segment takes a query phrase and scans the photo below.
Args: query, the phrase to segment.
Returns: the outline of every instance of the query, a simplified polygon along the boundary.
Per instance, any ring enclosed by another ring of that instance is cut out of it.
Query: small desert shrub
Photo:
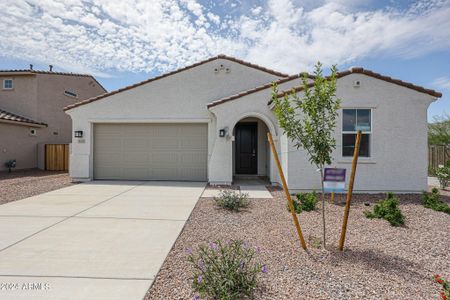
[[[422,193],[422,204],[427,208],[434,209],[432,210],[444,212],[448,214],[450,214],[450,206],[445,202],[441,200],[440,201],[440,196],[439,191],[437,188],[433,188],[431,193],[429,193],[425,191]]]
[[[405,219],[399,207],[398,208],[399,203],[399,199],[392,193],[388,193],[387,198],[378,202],[374,207],[373,212],[367,211],[366,210],[365,214],[367,218],[381,218],[386,220],[393,226],[399,226],[404,224]]]
[[[234,299],[251,298],[258,284],[259,274],[268,272],[265,266],[256,259],[257,250],[246,243],[239,240],[231,241],[224,244],[220,241],[206,245],[200,246],[196,252],[190,251],[188,259],[194,270],[192,274],[192,285],[195,292],[199,294],[202,298],[231,300]]]
[[[443,286],[442,287],[443,290],[440,292],[441,298],[443,300],[450,300],[450,282],[447,281],[443,279],[442,278],[440,275],[436,275],[433,277],[435,281],[436,282]]]
[[[311,211],[315,210],[317,202],[317,195],[315,191],[311,192],[313,193],[297,193],[295,198],[293,200],[292,198],[293,202],[294,209],[296,213],[300,213],[303,211]],[[288,204],[287,203],[287,208],[290,213],[290,209]]]
[[[450,181],[450,165],[447,164],[446,166],[440,167],[435,170],[435,174],[439,181],[441,188],[444,189],[449,185]]]
[[[216,204],[217,205],[228,210],[234,211],[238,211],[242,208],[243,208],[247,207],[250,203],[250,201],[247,193],[241,193],[234,191],[228,190],[224,190],[222,191],[221,191],[218,197],[214,197],[214,200]]]

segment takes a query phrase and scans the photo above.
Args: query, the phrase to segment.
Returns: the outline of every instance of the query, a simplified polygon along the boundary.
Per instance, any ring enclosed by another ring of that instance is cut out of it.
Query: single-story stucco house
[[[98,179],[119,180],[170,180],[207,181],[212,184],[231,184],[237,175],[266,176],[273,185],[279,183],[279,176],[267,140],[267,132],[272,132],[289,187],[293,191],[320,189],[320,176],[315,167],[310,164],[304,151],[296,149],[279,128],[270,100],[272,83],[277,81],[280,91],[295,89],[301,95],[299,74],[291,76],[224,55],[220,55],[184,68],[108,93],[67,106],[64,110],[72,117],[74,134],[70,158],[70,175],[74,180],[83,181]],[[380,191],[417,192],[427,188],[427,107],[442,95],[438,92],[375,73],[359,67],[339,73],[337,83],[337,96],[343,100],[335,133],[337,143],[332,167],[350,168],[356,127],[364,127],[355,190],[371,192]]]

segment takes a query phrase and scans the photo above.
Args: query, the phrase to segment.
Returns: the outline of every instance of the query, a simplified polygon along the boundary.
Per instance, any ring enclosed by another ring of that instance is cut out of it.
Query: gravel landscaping
[[[215,207],[211,198],[201,198],[168,256],[145,299],[193,299],[195,295],[192,291],[190,278],[191,270],[187,260],[186,249],[217,240],[241,239],[261,248],[260,257],[267,266],[268,274],[261,274],[261,284],[255,295],[255,299],[438,299],[440,288],[432,279],[432,275],[439,274],[450,280],[450,215],[424,208],[420,203],[420,195],[399,195],[401,202],[400,207],[406,218],[405,227],[391,227],[387,221],[378,219],[368,220],[362,212],[371,209],[376,201],[386,196],[381,194],[355,195],[351,210],[345,251],[341,252],[337,250],[343,212],[344,196],[338,196],[334,204],[327,204],[327,250],[318,248],[321,235],[321,210],[299,213],[300,222],[309,247],[309,252],[302,251],[281,190],[271,190],[275,199],[253,199],[249,208],[239,213],[232,213]],[[450,197],[443,197],[445,201],[450,202]]]
[[[29,170],[16,170],[11,173],[5,172],[0,172],[0,204],[2,204],[22,199],[47,192],[69,186],[73,184],[67,172],[46,171],[35,169]]]

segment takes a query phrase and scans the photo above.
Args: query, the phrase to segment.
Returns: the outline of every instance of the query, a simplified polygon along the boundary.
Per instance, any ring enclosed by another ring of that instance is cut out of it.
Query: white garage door
[[[94,179],[151,180],[180,180],[207,181],[207,124],[176,124],[95,124],[94,129]]]

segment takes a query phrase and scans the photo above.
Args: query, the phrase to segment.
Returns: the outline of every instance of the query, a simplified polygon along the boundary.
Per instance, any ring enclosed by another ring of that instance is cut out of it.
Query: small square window
[[[3,89],[13,89],[13,80],[11,79],[4,79],[3,82]]]

